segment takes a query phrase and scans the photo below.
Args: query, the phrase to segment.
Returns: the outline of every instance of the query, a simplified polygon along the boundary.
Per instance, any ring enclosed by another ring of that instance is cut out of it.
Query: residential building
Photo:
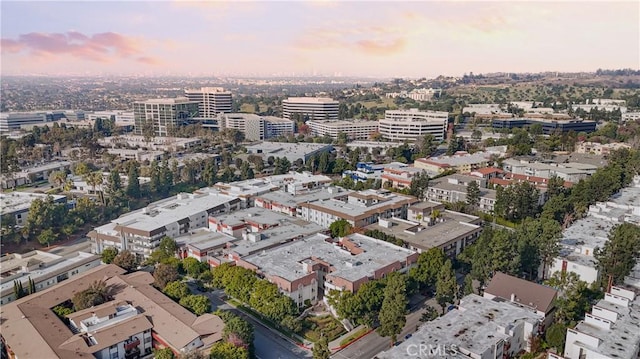
[[[448,120],[448,113],[435,111],[420,111],[416,109],[408,110],[389,110],[385,111],[385,118],[379,120],[379,131],[382,137],[394,141],[414,141],[428,134],[432,134],[436,141],[443,141],[445,136]]]
[[[575,183],[592,175],[599,167],[591,164],[575,162],[555,163],[545,163],[523,159],[520,160],[513,158],[503,160],[502,166],[504,171],[506,171],[505,177],[511,173],[515,175],[521,175],[539,177],[548,179],[555,176],[560,178],[568,182]]]
[[[338,120],[338,115],[339,101],[330,98],[316,97],[290,97],[282,101],[282,115],[284,119],[294,120],[296,119],[294,114],[299,114],[303,119],[314,120]]]
[[[212,188],[202,188],[192,193],[182,193],[172,197],[151,203],[147,207],[125,214],[105,225],[96,228],[88,234],[92,242],[92,251],[99,254],[107,247],[114,247],[120,250],[128,250],[142,257],[147,257],[157,247],[164,236],[175,238],[192,230],[208,226],[208,216],[222,213],[227,213],[242,208],[242,202],[240,198],[222,194]]]
[[[411,166],[405,164],[402,166],[385,166],[382,173],[381,178],[382,183],[381,184],[383,188],[387,188],[389,186],[394,188],[401,189],[410,187],[411,182],[416,175],[425,171],[422,169]]]
[[[559,132],[564,133],[572,131],[577,133],[582,132],[588,133],[596,131],[596,122],[579,119],[563,120],[558,120],[539,118],[514,118],[512,119],[493,119],[492,123],[492,127],[498,129],[509,129],[526,127],[538,124],[542,126],[543,134],[548,135],[554,134]]]
[[[55,204],[65,205],[67,201],[67,197],[65,195],[49,195],[40,193],[24,192],[13,191],[13,192],[0,193],[0,215],[4,220],[8,216],[12,216],[15,220],[15,226],[22,227],[26,222],[28,213],[32,203],[35,199],[46,200],[50,196]]]
[[[160,136],[171,136],[176,128],[193,122],[195,117],[198,117],[198,112],[199,102],[192,101],[186,98],[176,98],[154,99],[138,102],[134,102],[134,114],[135,126],[134,133],[137,135],[145,135],[149,137]]]
[[[232,113],[232,93],[223,89],[225,88],[215,87],[203,87],[199,89],[185,89],[185,97],[190,101],[199,103],[198,108],[199,117],[210,119],[214,118],[221,113]]]
[[[470,176],[474,176],[485,180],[488,182],[493,179],[498,178],[502,178],[505,172],[501,169],[496,167],[482,167],[484,168],[479,168],[474,170],[469,173]]]
[[[345,199],[341,199],[334,198],[301,204],[301,218],[327,228],[335,221],[342,219],[347,220],[353,227],[362,228],[370,224],[377,222],[379,218],[389,218],[393,217],[406,218],[408,206],[418,201],[415,197],[395,194],[387,190],[371,190],[362,191],[349,193]]]
[[[37,250],[21,254],[16,253],[4,255],[0,258],[1,269],[0,288],[0,305],[4,305],[15,300],[14,283],[20,282],[25,290],[28,290],[28,283],[30,278],[34,283],[36,292],[41,291],[58,283],[80,274],[101,264],[101,257],[92,254],[81,252],[66,256],[62,256],[47,252]]]
[[[535,283],[500,272],[496,272],[487,286],[484,290],[483,297],[490,299],[499,298],[505,301],[509,301],[522,307],[533,311],[542,318],[545,318],[541,330],[548,328],[554,321],[555,309],[556,311],[555,302],[558,294],[557,290],[545,285]]]
[[[632,112],[626,112],[622,114],[622,122],[633,121],[635,121],[640,120],[640,111],[636,111]]]
[[[444,315],[421,325],[417,332],[403,342],[375,356],[378,359],[421,358],[436,356],[454,359],[461,358],[476,358],[489,359],[514,357],[522,351],[531,351],[530,336],[538,336],[541,317],[529,309],[520,307],[511,303],[499,300],[484,298],[475,294],[470,294],[462,298],[458,306]]]
[[[556,354],[549,354],[550,359],[638,359],[640,348],[640,311],[640,297],[638,293],[639,287],[630,287],[626,288],[613,286],[598,303],[593,306],[591,313],[586,313],[584,320],[580,321],[574,328],[567,328],[563,357]]]
[[[302,204],[307,203],[335,198],[335,199],[342,198],[346,199],[348,192],[340,187],[330,186],[331,187],[321,188],[300,193],[293,193],[280,190],[266,193],[255,197],[254,204],[257,207],[268,209],[275,212],[286,214],[290,216],[298,217],[302,216]]]
[[[334,139],[337,139],[339,133],[343,133],[351,140],[366,140],[370,138],[372,134],[378,132],[378,121],[342,120],[311,120],[306,123],[309,127],[313,135],[318,136],[328,136]]]
[[[202,140],[199,138],[162,137],[144,138],[144,136],[128,135],[116,136],[106,137],[98,139],[98,144],[104,147],[117,148],[131,148],[135,149],[144,148],[155,151],[174,152],[194,148],[202,144]]]
[[[287,135],[293,134],[295,125],[292,120],[271,116],[259,116],[255,114],[239,113],[219,114],[218,119],[222,125],[222,128],[229,129],[235,129],[241,132],[245,135],[245,139],[251,141],[257,141]]]
[[[379,219],[377,223],[367,226],[364,230],[376,230],[401,240],[405,243],[408,248],[419,253],[425,252],[432,248],[440,248],[449,257],[453,259],[461,253],[463,249],[475,242],[482,230],[480,226],[481,220],[477,217],[451,211],[446,211],[443,204],[435,204],[438,208],[435,212],[421,214],[435,203],[425,202],[419,202],[409,207],[409,211],[417,214],[408,216],[412,220],[406,220],[397,218]]]
[[[579,109],[589,112],[594,109],[598,110],[603,111],[611,112],[619,110],[621,114],[626,113],[628,108],[625,105],[624,100],[619,100],[623,103],[612,102],[612,100],[606,100],[602,103],[597,102],[598,99],[594,99],[593,103],[581,104],[576,104],[572,105],[573,112]]]
[[[205,351],[222,338],[224,323],[219,317],[209,313],[197,316],[150,285],[155,281],[150,273],[142,271],[125,275],[125,270],[111,264],[94,268],[64,282],[3,306],[2,311],[2,341],[9,357],[26,358],[50,358],[71,359],[86,357],[105,359],[120,358],[131,359],[151,355],[153,349],[169,348],[177,355],[197,350]],[[51,309],[70,301],[74,294],[87,289],[94,281],[104,281],[113,299],[100,305],[70,314],[65,319],[69,321],[68,325]]]
[[[0,179],[3,189],[14,188],[19,186],[28,185],[41,181],[47,181],[51,172],[62,171],[64,172],[70,169],[72,163],[68,161],[44,161],[40,164],[28,167],[23,167],[19,172],[11,173],[4,173],[0,175]]]
[[[389,148],[393,148],[397,147],[397,143],[393,142],[369,141],[349,141],[346,145],[350,150],[359,149],[364,153],[368,153],[375,154],[376,151],[378,151],[380,155],[384,155]]]
[[[466,202],[467,190],[467,185],[472,181],[476,181],[480,188],[480,195],[478,209],[487,213],[491,213],[494,209],[496,198],[496,191],[491,189],[486,188],[485,182],[477,177],[465,176],[455,174],[430,180],[426,195],[429,200],[440,202],[447,202],[451,203],[460,202]]]
[[[177,244],[180,258],[185,258],[190,257],[204,263],[208,263],[209,257],[221,253],[225,248],[229,248],[233,242],[236,242],[240,239],[218,232],[211,231],[207,228],[200,228],[181,236],[175,238]]]
[[[613,151],[625,148],[630,150],[631,146],[629,144],[618,142],[603,144],[598,143],[594,142],[587,142],[585,141],[577,143],[575,148],[575,152],[579,153],[583,153],[601,155],[609,155]]]
[[[431,101],[436,94],[440,96],[442,89],[424,88],[417,88],[408,92],[406,91],[387,93],[385,95],[386,98],[409,98],[415,101]]]
[[[376,180],[381,179],[382,174],[385,164],[375,164],[371,162],[357,162],[355,170],[347,170],[343,171],[342,176],[344,178],[349,177],[355,182],[365,182],[368,180]]]
[[[271,282],[277,285],[280,291],[294,300],[298,306],[317,302],[322,296],[326,300],[331,290],[357,292],[361,285],[371,280],[380,279],[392,272],[406,272],[417,260],[418,254],[410,250],[396,246],[390,243],[359,234],[352,234],[334,241],[328,236],[319,234],[292,242],[277,248],[245,257],[236,263],[240,266],[253,270]]]
[[[114,148],[108,148],[106,152],[109,154],[119,157],[122,161],[135,160],[141,162],[147,161],[149,162],[162,160],[164,153],[163,151],[148,151],[136,149]]]
[[[469,104],[463,108],[462,113],[468,113],[472,115],[477,118],[485,116],[502,115],[507,115],[511,118],[512,114],[507,112],[502,108],[505,106],[498,104]]]
[[[446,171],[453,171],[461,173],[468,173],[476,170],[480,168],[487,167],[491,158],[491,154],[482,151],[471,154],[464,151],[457,151],[454,155],[448,156],[433,157],[416,159],[413,165],[417,168],[423,169],[430,173],[440,174]]]
[[[302,143],[291,143],[269,142],[263,142],[251,145],[245,146],[249,154],[254,154],[262,156],[265,160],[269,157],[286,157],[292,164],[298,160],[302,160],[305,164],[312,156],[318,156],[324,152],[329,152],[333,151],[333,146],[328,144]]]

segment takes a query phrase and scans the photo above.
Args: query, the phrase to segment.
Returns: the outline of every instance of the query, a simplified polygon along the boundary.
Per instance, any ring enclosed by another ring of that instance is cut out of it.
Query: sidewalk
[[[367,327],[363,325],[354,328],[353,330],[346,333],[334,340],[329,343],[329,348],[332,352],[336,352],[341,350],[348,345],[353,343],[370,333],[373,329],[368,330],[363,332],[359,337],[355,339],[350,343],[346,345],[342,346],[341,343],[343,340],[349,337],[353,334]]]

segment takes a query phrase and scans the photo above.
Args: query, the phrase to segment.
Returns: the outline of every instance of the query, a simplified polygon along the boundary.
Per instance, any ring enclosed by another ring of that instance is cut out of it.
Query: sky
[[[505,2],[457,1],[266,1],[244,2],[162,0],[152,1],[4,1],[0,2],[1,55],[0,70],[1,75],[47,74],[52,75],[134,75],[293,76],[310,75],[388,77],[434,77],[440,75],[458,76],[467,73],[565,71],[570,72],[593,71],[597,69],[640,68],[640,1],[605,2],[583,1],[526,2],[514,0]]]

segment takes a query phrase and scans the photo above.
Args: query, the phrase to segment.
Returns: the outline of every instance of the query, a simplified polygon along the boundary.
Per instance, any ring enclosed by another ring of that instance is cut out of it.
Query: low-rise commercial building
[[[1,184],[3,189],[12,188],[20,186],[32,184],[36,182],[48,180],[49,176],[52,172],[61,171],[65,172],[66,170],[70,169],[72,163],[68,161],[50,161],[45,163],[40,164],[29,167],[23,168],[19,172],[11,173],[4,173],[0,175]]]
[[[98,144],[104,147],[117,148],[134,148],[132,149],[144,148],[156,151],[173,152],[196,147],[202,144],[202,140],[198,138],[163,137],[157,137],[145,138],[144,136],[128,135],[122,135],[120,136],[116,136],[106,137],[98,139]]]
[[[307,122],[312,134],[316,136],[328,136],[334,139],[337,139],[339,133],[344,133],[350,140],[365,140],[370,138],[372,134],[378,132],[378,121],[341,120],[313,120]]]
[[[408,110],[389,110],[385,111],[385,117],[379,120],[379,131],[382,137],[394,141],[414,141],[423,137],[428,134],[432,135],[436,141],[443,141],[445,136],[448,120],[448,113],[435,111],[420,111],[416,109]]]
[[[35,199],[45,200],[50,196],[54,203],[62,205],[65,205],[67,201],[67,197],[63,195],[50,195],[27,192],[14,192],[0,193],[0,215],[3,219],[8,218],[4,216],[12,216],[15,220],[15,225],[19,227],[23,226],[26,222],[27,216],[32,203]]]
[[[529,338],[538,336],[541,317],[529,309],[520,307],[511,303],[494,299],[484,298],[475,294],[471,294],[462,298],[457,308],[432,321],[424,323],[413,336],[400,344],[377,355],[376,359],[423,358],[437,356],[455,359],[460,358],[507,358],[514,357],[522,351],[531,351],[531,342]]]
[[[625,148],[630,150],[631,146],[629,144],[617,142],[612,143],[602,144],[594,142],[585,142],[576,143],[575,152],[580,153],[592,154],[601,155],[609,155],[613,151]]]
[[[268,251],[243,258],[238,261],[239,265],[257,272],[271,282],[277,285],[281,292],[292,298],[301,307],[307,302],[314,303],[323,295],[326,300],[331,290],[356,292],[361,285],[371,280],[380,279],[392,272],[406,272],[417,260],[418,254],[410,250],[360,234],[354,234],[341,238],[334,243],[330,237],[318,234],[314,236],[305,238]]]
[[[562,120],[558,119],[532,118],[513,118],[511,119],[493,119],[492,123],[492,127],[498,129],[509,129],[526,127],[538,124],[542,126],[543,134],[548,135],[554,134],[559,132],[564,133],[572,131],[577,133],[582,132],[588,133],[596,131],[597,122],[579,119]]]
[[[125,270],[114,265],[105,265],[90,270],[65,282],[3,306],[2,311],[2,340],[9,357],[26,358],[52,358],[71,359],[86,357],[105,359],[119,358],[132,359],[150,355],[153,349],[169,347],[176,355],[198,350],[206,350],[222,338],[224,323],[219,317],[208,313],[200,316],[196,316],[152,286],[153,276],[146,272],[137,272],[125,275]],[[103,304],[70,314],[64,319],[69,320],[69,326],[51,309],[70,300],[74,294],[87,289],[94,281],[104,281],[113,299]]]
[[[345,199],[341,199],[334,198],[301,204],[301,218],[327,228],[335,221],[342,219],[346,220],[354,227],[362,228],[370,224],[377,222],[379,218],[389,218],[393,217],[406,218],[408,206],[418,201],[415,197],[395,194],[387,190],[367,190],[358,192],[352,192],[347,195]]]
[[[164,236],[174,238],[187,233],[191,230],[208,226],[208,220],[209,216],[222,213],[227,213],[242,208],[243,203],[240,198],[222,194],[212,188],[203,188],[191,193],[182,193],[166,199],[151,203],[147,207],[125,214],[105,225],[96,228],[87,235],[91,238],[93,252],[100,253],[107,247],[114,247],[120,250],[128,250],[142,257],[148,256],[157,247]]]
[[[246,147],[248,153],[262,156],[265,160],[269,157],[280,158],[285,157],[292,163],[300,159],[305,163],[313,156],[318,156],[324,152],[329,152],[333,151],[333,146],[328,144],[300,143],[263,142],[255,144]]]
[[[14,284],[18,282],[22,283],[23,288],[27,291],[29,279],[34,282],[36,292],[41,291],[58,283],[84,272],[101,264],[101,257],[92,254],[81,252],[67,256],[62,256],[51,253],[40,251],[33,251],[22,254],[8,254],[0,258],[1,270],[0,287],[1,293],[0,306],[16,300],[14,290]]]
[[[640,111],[636,111],[632,112],[626,112],[622,114],[622,122],[633,121],[635,121],[640,120]]]

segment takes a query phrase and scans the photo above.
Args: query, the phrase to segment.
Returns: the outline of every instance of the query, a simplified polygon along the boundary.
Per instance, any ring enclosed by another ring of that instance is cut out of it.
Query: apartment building
[[[635,121],[640,120],[640,111],[636,111],[632,112],[626,112],[622,114],[622,122],[633,121]]]
[[[391,187],[401,189],[410,187],[411,182],[416,175],[425,171],[422,169],[404,164],[403,166],[386,166],[383,168],[383,172],[381,176],[382,186],[384,188]]]
[[[48,180],[50,173],[58,171],[65,171],[70,169],[72,163],[68,161],[44,161],[40,164],[28,167],[23,167],[19,172],[11,173],[4,173],[0,174],[0,183],[3,189],[12,188],[19,186],[28,185],[36,182]]]
[[[385,111],[385,118],[379,120],[379,131],[383,138],[394,141],[414,141],[428,134],[432,134],[436,141],[444,141],[448,120],[448,112],[426,111],[420,111],[416,109],[409,110],[389,110]]]
[[[468,184],[472,181],[476,181],[480,188],[480,196],[478,209],[489,214],[494,210],[496,199],[496,191],[491,189],[487,189],[484,181],[476,177],[459,175],[456,174],[438,178],[430,181],[426,196],[430,200],[440,202],[447,202],[451,203],[460,202],[466,202],[467,190]]]
[[[86,357],[105,359],[121,358],[130,359],[151,355],[153,349],[170,348],[177,356],[196,350],[204,352],[216,342],[222,340],[223,322],[219,317],[209,313],[197,316],[166,296],[151,285],[154,280],[152,274],[145,272],[137,272],[125,275],[125,270],[111,264],[94,268],[62,283],[3,306],[2,311],[2,340],[7,357],[18,358],[52,358],[71,359]],[[95,281],[104,281],[113,299],[100,305],[70,314],[65,319],[69,321],[68,325],[53,312],[52,308],[70,301],[74,294],[86,289]]]
[[[564,355],[550,354],[549,359],[636,359],[640,354],[640,311],[640,297],[638,293],[640,288],[634,287],[625,288],[613,286],[598,303],[593,306],[591,313],[586,313],[584,320],[580,321],[574,328],[567,328]]]
[[[145,208],[127,213],[105,225],[96,228],[88,234],[92,242],[92,251],[99,254],[107,247],[114,247],[121,251],[126,249],[142,257],[147,257],[157,247],[164,236],[174,238],[187,233],[191,230],[208,226],[208,216],[217,214],[230,212],[242,208],[242,202],[240,198],[222,194],[212,188],[203,188],[191,193],[181,193],[175,196],[152,203]]]
[[[381,180],[385,170],[390,171],[395,169],[402,170],[409,167],[408,165],[400,162],[393,162],[385,164],[375,164],[371,162],[357,162],[355,170],[349,170],[343,171],[342,177],[350,177],[353,181],[358,182],[365,182],[368,180]]]
[[[490,153],[481,151],[471,154],[464,151],[459,151],[450,156],[446,156],[432,157],[416,159],[414,165],[416,168],[423,169],[430,173],[440,174],[446,171],[453,171],[461,173],[468,173],[484,167],[488,166],[491,157]]]
[[[133,103],[135,127],[134,134],[139,135],[148,135],[153,133],[153,136],[171,136],[176,128],[193,122],[198,115],[199,102],[193,101],[182,97],[178,98],[153,99]]]
[[[509,172],[504,176],[508,176],[510,172],[515,175],[521,175],[539,177],[548,179],[555,176],[560,178],[568,182],[575,183],[582,179],[584,179],[593,174],[598,168],[598,166],[586,163],[573,162],[559,163],[546,163],[521,159],[510,158],[503,161],[502,166],[504,171]]]
[[[416,197],[395,194],[387,190],[371,190],[362,191],[349,193],[345,198],[334,198],[301,204],[301,218],[327,228],[335,221],[342,219],[347,220],[353,227],[362,228],[370,224],[377,222],[379,218],[389,218],[393,217],[406,218],[408,207],[417,201]]]
[[[313,135],[322,137],[323,136],[328,136],[334,139],[337,139],[339,133],[343,133],[351,140],[366,140],[370,138],[372,134],[378,132],[378,121],[343,120],[311,120],[306,123],[309,127]]]
[[[340,187],[330,186],[331,187],[321,188],[300,193],[294,193],[282,191],[275,191],[256,196],[254,203],[256,207],[264,208],[276,212],[286,214],[290,216],[299,217],[302,215],[302,204],[331,199],[336,199],[341,198],[346,199],[348,192]]]
[[[408,249],[396,246],[390,243],[359,234],[352,234],[334,241],[326,235],[317,234],[264,252],[245,257],[238,261],[237,265],[253,270],[277,286],[282,293],[290,297],[300,306],[310,303],[316,303],[322,296],[326,300],[331,290],[357,292],[361,285],[371,280],[380,279],[392,272],[406,272],[417,260],[418,254]]]
[[[294,133],[295,126],[294,122],[290,120],[272,116],[259,116],[254,114],[240,113],[219,114],[218,119],[224,129],[235,129],[243,133],[246,139],[252,141],[256,141],[263,140],[280,136],[289,135]]]
[[[588,154],[605,155],[609,155],[613,151],[619,150],[624,148],[629,149],[632,147],[629,144],[618,142],[604,144],[593,142],[589,142],[585,141],[577,143],[575,148],[575,152],[580,153]]]
[[[190,101],[199,103],[198,108],[199,117],[209,119],[215,118],[220,113],[232,113],[232,93],[229,91],[225,91],[224,88],[218,87],[203,87],[199,89],[185,89],[185,97]]]
[[[67,197],[65,195],[48,195],[40,193],[22,192],[13,191],[13,192],[0,193],[0,214],[3,218],[7,218],[4,216],[12,216],[15,220],[15,225],[21,227],[26,223],[28,212],[34,200],[39,199],[44,201],[50,196],[55,204],[65,205],[67,201]]]
[[[413,220],[406,220],[397,218],[379,219],[377,223],[365,227],[366,230],[376,230],[402,240],[408,248],[419,253],[425,252],[432,248],[440,248],[449,257],[453,259],[461,253],[463,249],[475,242],[482,230],[480,226],[481,220],[477,217],[445,210],[443,204],[436,204],[442,207],[438,211],[436,216],[432,216],[428,213],[409,216]],[[429,202],[419,202],[409,207],[409,212],[422,213],[424,208],[422,204],[429,204]]]
[[[531,348],[530,338],[539,336],[541,317],[530,309],[520,307],[509,302],[485,298],[475,294],[471,294],[462,298],[458,306],[444,315],[421,325],[417,332],[401,343],[375,356],[378,359],[420,358],[435,357],[458,358],[510,358],[515,357],[522,351],[529,352]]]
[[[289,120],[294,119],[294,114],[298,114],[302,116],[303,119],[312,120],[338,120],[338,115],[339,101],[330,98],[316,97],[290,97],[282,101],[282,117]]]

